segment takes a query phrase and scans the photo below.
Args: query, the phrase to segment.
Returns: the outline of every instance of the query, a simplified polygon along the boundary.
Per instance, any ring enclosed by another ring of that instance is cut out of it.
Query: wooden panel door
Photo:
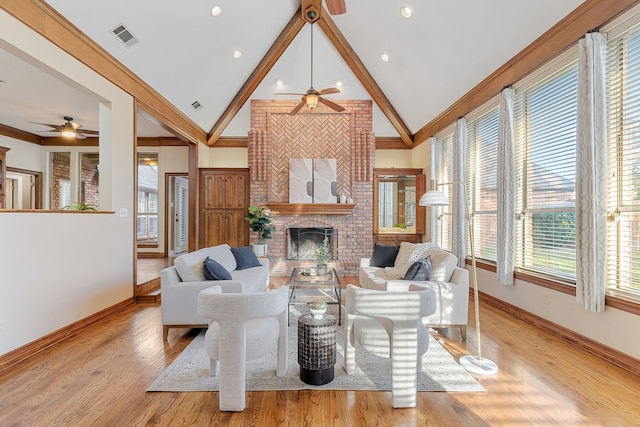
[[[202,169],[201,173],[200,186],[200,232],[199,247],[205,247],[226,243],[232,246],[245,246],[249,244],[249,231],[248,222],[244,220],[249,204],[249,169]]]

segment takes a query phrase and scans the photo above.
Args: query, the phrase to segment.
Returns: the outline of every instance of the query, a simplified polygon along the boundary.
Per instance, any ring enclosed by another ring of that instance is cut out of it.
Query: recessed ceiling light
[[[236,50],[235,52],[234,50],[233,57],[236,59],[240,58],[242,56],[242,52],[240,50]]]
[[[211,11],[211,13],[213,16],[217,16],[221,14],[222,11],[222,7],[220,6],[214,6]]]
[[[407,18],[411,18],[412,14],[412,10],[410,7],[406,6],[401,8],[401,13],[403,17]]]
[[[277,86],[282,86],[283,84],[283,83],[282,79],[277,79],[275,83],[276,83]]]
[[[337,80],[335,84],[337,88],[338,87],[342,87],[343,83],[341,80]]]
[[[385,62],[388,62],[389,60],[389,58],[387,54],[383,53],[380,56],[381,60]]]

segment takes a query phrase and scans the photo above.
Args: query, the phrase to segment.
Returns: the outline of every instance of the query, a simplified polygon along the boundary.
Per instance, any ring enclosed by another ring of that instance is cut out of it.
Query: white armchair
[[[433,314],[436,309],[436,293],[431,289],[412,285],[405,291],[383,291],[360,288],[348,283],[346,290],[345,339],[345,370],[349,376],[355,372],[355,343],[359,344],[365,350],[382,357],[390,357],[392,368],[392,406],[396,408],[416,406],[417,373],[422,371],[422,355],[427,351],[429,343],[429,332],[422,323],[423,317]]]
[[[268,355],[277,345],[277,377],[284,377],[287,371],[288,333],[287,329],[288,315],[288,286],[267,292],[253,293],[223,293],[220,285],[200,291],[197,300],[197,311],[199,315],[212,321],[205,335],[205,347],[210,358],[210,376],[219,375],[219,409],[223,411],[242,411],[245,407],[245,390],[246,386],[245,371],[246,361],[256,359]]]

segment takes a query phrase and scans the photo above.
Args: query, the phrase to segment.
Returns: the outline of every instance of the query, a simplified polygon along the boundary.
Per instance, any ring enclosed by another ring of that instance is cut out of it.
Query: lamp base
[[[498,367],[496,363],[488,359],[484,358],[479,358],[473,355],[466,355],[459,358],[460,365],[470,372],[483,375],[491,375],[497,373]]]

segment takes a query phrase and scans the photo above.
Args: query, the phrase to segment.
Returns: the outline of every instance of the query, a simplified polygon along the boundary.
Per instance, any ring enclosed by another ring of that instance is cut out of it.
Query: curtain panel
[[[466,249],[466,229],[467,211],[466,200],[468,196],[463,186],[457,183],[452,188],[453,199],[452,203],[453,217],[452,250],[453,254],[458,258],[458,265],[465,269]],[[453,159],[454,171],[453,176],[455,181],[465,183],[467,136],[466,120],[461,118],[455,123],[453,137]]]
[[[578,304],[583,305],[585,309],[596,312],[604,311],[605,305],[606,269],[606,227],[607,141],[606,114],[605,55],[606,43],[603,34],[592,32],[579,41],[579,64],[576,149],[576,296]]]
[[[510,88],[504,88],[501,94],[497,154],[497,236],[496,273],[498,281],[504,285],[513,285],[514,281],[516,223],[516,188],[514,112],[514,90]]]

